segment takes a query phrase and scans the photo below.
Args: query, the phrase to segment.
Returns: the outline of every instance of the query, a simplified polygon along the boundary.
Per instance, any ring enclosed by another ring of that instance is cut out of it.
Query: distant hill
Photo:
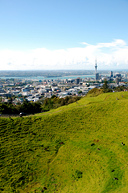
[[[119,92],[117,93],[109,93],[101,94],[95,97],[87,96],[76,102],[51,111],[27,117],[9,118],[0,118],[0,145],[1,150],[0,155],[0,192],[5,193],[9,193],[13,192],[20,193],[42,193],[40,192],[51,193],[57,192],[62,193],[128,193],[128,92]]]

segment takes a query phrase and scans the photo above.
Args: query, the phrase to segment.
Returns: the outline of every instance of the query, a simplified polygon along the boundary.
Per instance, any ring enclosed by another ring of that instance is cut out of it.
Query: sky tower
[[[95,60],[95,79],[96,81],[99,80],[99,73],[97,73],[97,60]]]

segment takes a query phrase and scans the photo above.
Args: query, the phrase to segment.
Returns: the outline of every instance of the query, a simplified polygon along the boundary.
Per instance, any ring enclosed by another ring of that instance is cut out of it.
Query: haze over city
[[[46,70],[69,69],[78,70],[76,69],[94,70],[95,60],[97,57],[98,68],[106,70],[111,69],[111,70],[122,69],[128,69],[128,35],[127,37],[128,27],[127,23],[128,15],[128,0],[89,0],[91,1],[85,0],[67,0],[63,1],[55,0],[46,0],[48,1],[40,0],[37,1],[33,0],[10,0],[1,0],[0,5],[1,9],[0,14],[0,21],[1,25],[0,36],[0,70]]]

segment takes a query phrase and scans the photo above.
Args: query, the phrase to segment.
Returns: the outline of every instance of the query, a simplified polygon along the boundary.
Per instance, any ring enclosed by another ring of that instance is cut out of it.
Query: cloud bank
[[[88,70],[94,69],[95,61],[96,57],[97,59],[98,65],[98,69],[127,69],[128,67],[128,46],[126,42],[124,40],[120,39],[115,39],[114,41],[107,43],[99,43],[95,45],[89,44],[85,42],[82,42],[80,47],[71,48],[55,50],[51,50],[44,48],[39,48],[32,50],[25,51],[7,50],[0,50],[0,70],[34,70],[66,69],[90,69]]]

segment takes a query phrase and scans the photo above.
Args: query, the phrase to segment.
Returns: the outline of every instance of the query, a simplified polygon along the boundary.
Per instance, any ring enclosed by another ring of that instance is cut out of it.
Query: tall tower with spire
[[[99,73],[97,73],[97,58],[95,61],[95,79],[96,81],[99,80]]]

